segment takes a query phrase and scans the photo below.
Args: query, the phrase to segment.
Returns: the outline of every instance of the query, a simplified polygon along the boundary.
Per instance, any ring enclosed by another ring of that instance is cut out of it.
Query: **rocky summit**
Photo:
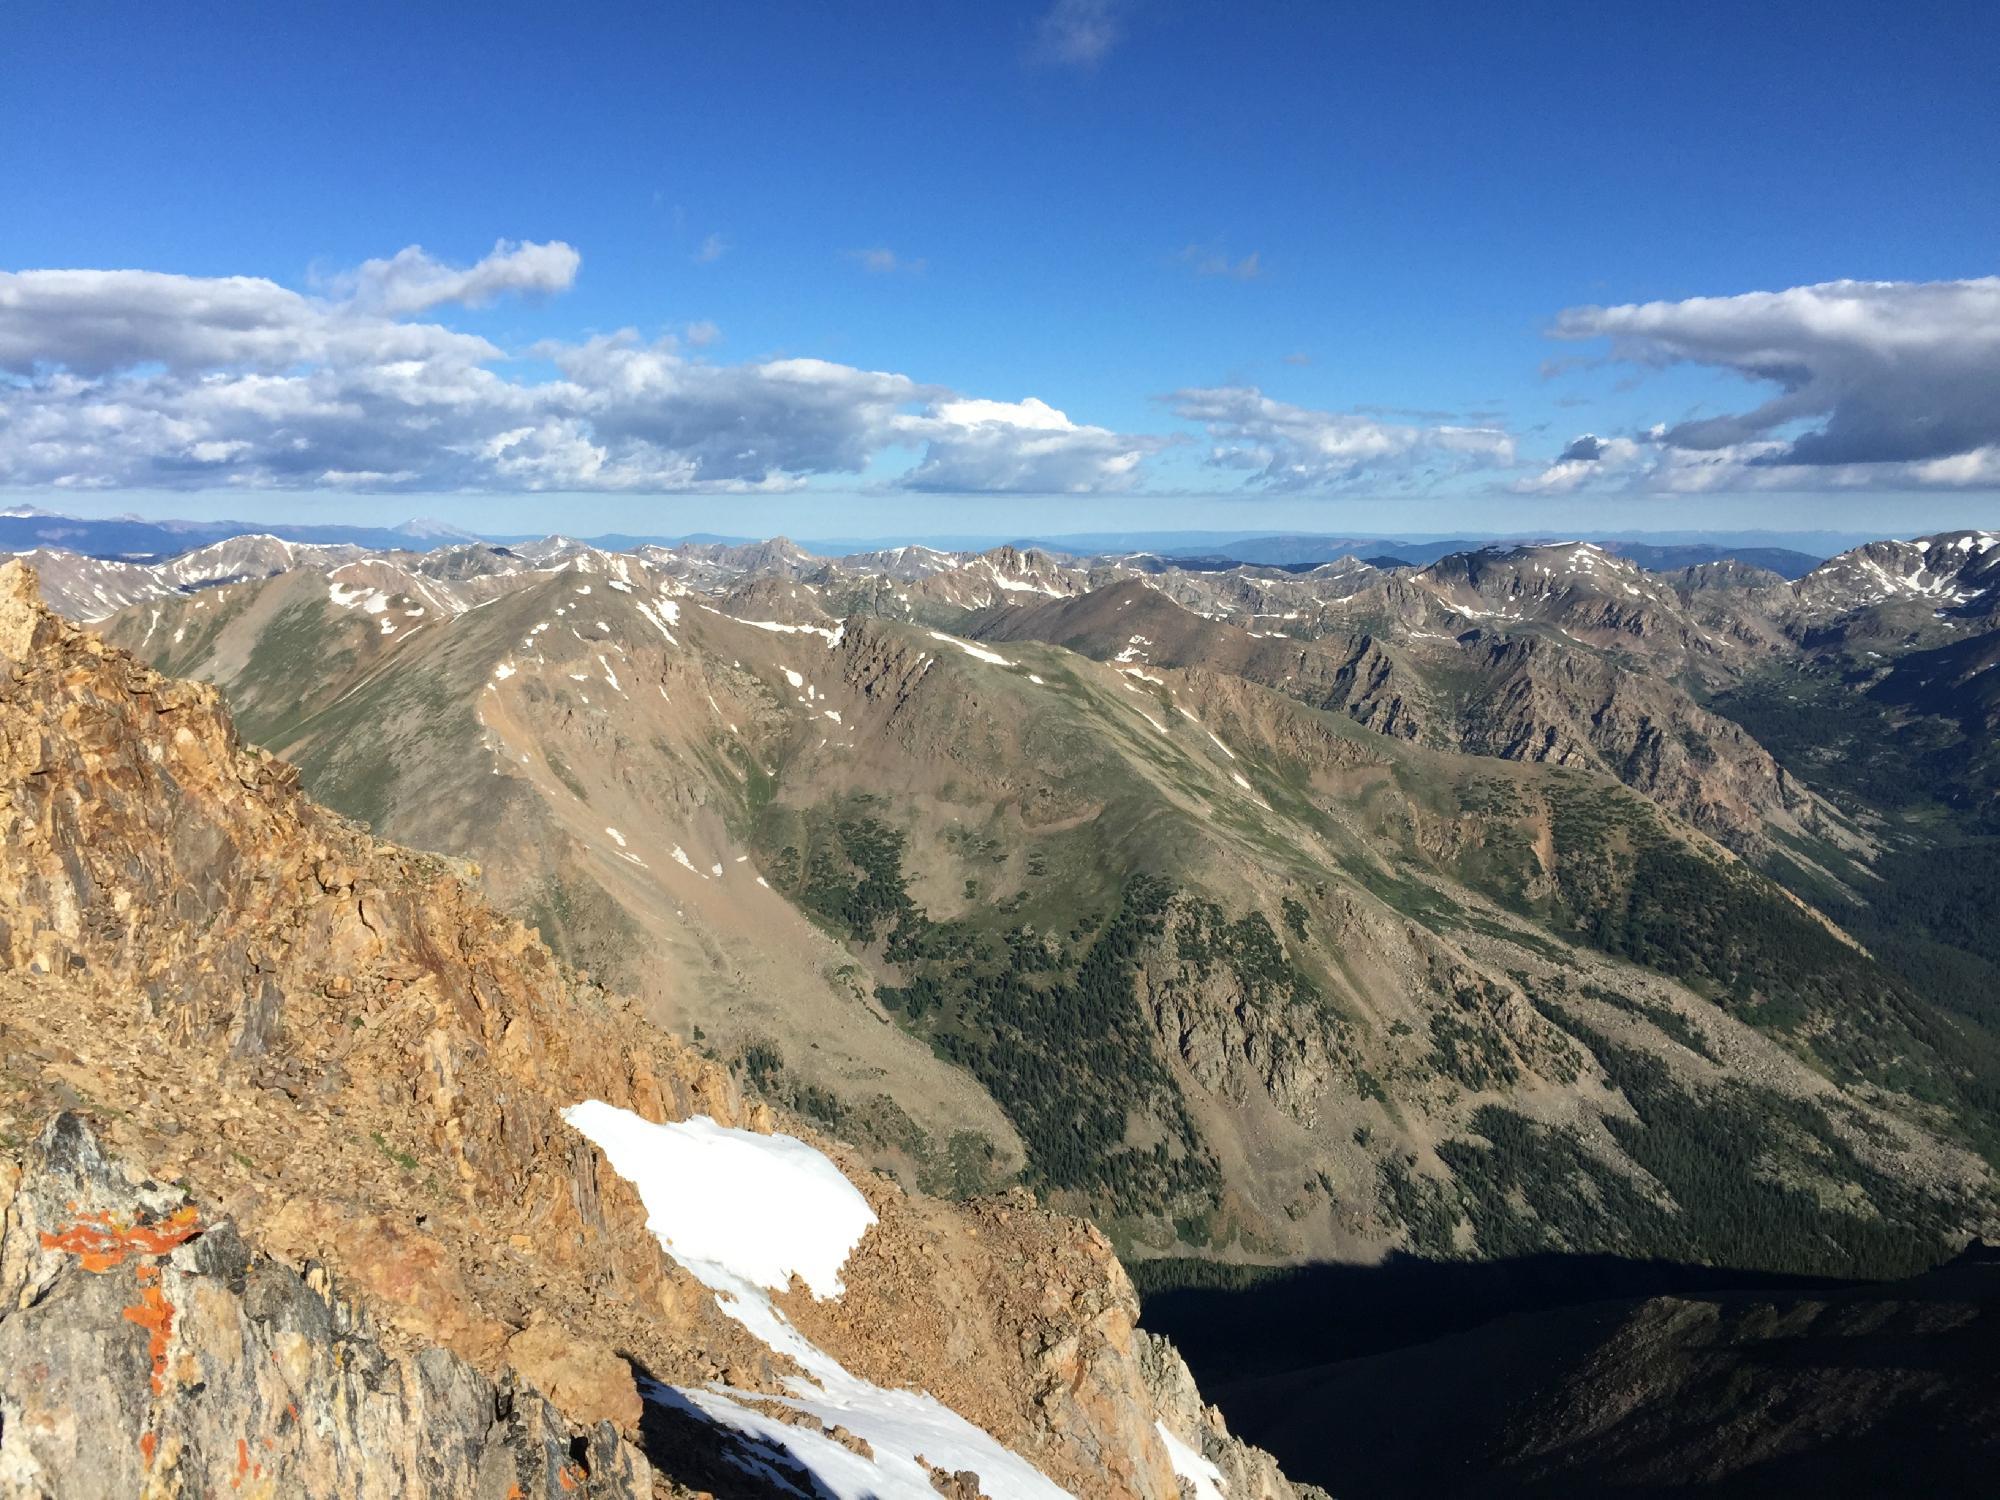
[[[1240,1500],[1301,1496],[1269,1457],[1236,1442],[1169,1345],[1137,1328],[1138,1298],[1104,1235],[1017,1192],[950,1203],[904,1187],[804,1121],[746,1095],[728,1070],[557,960],[530,931],[485,904],[467,864],[394,846],[308,800],[292,767],[240,741],[213,688],[166,678],[43,607],[30,569],[0,565],[0,1481],[4,1495],[803,1495],[837,1472],[847,1492],[1171,1497],[1220,1485]],[[760,1207],[721,1193],[712,1219],[666,1241],[659,1203],[563,1115],[588,1100],[683,1150],[695,1138],[781,1151],[835,1174],[867,1220],[832,1284],[754,1283],[687,1250],[689,1233],[738,1234]]]

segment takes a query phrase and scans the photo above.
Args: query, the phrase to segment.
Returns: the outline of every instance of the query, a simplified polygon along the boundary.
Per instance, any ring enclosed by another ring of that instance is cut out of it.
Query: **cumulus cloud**
[[[1122,37],[1122,5],[1119,0],[1057,0],[1041,18],[1036,27],[1036,53],[1042,61],[1081,68],[1094,67]]]
[[[1137,482],[1143,457],[1161,445],[1156,439],[1118,434],[1104,428],[1074,423],[1064,413],[1032,397],[1019,402],[956,398],[936,401],[922,415],[900,423],[901,436],[925,444],[922,460],[899,481],[900,487],[913,490],[1030,493],[1083,493],[1127,490]]]
[[[1586,433],[1568,443],[1553,463],[1539,473],[1516,482],[1513,488],[1522,493],[1568,493],[1598,484],[1613,476],[1626,475],[1655,459],[1657,435],[1651,443],[1642,443],[1626,436],[1605,438]]]
[[[54,367],[88,377],[151,365],[182,372],[221,366],[275,370],[310,361],[491,358],[499,352],[484,340],[436,326],[399,323],[340,304],[325,304],[257,277],[198,278],[145,271],[41,270],[0,274],[0,370],[23,376]]]
[[[580,264],[580,254],[565,242],[517,243],[500,240],[490,254],[469,268],[456,268],[434,260],[419,246],[408,247],[389,258],[369,260],[343,281],[355,305],[392,315],[413,314],[451,303],[482,307],[506,294],[546,295],[566,291],[573,283]]]
[[[1748,411],[1691,419],[1663,428],[1650,461],[1627,479],[1668,488],[1788,488],[1991,484],[2000,444],[2000,276],[1926,283],[1835,281],[1774,292],[1565,310],[1550,332],[1567,340],[1609,339],[1614,359],[1657,367],[1685,363],[1727,370],[1776,391]]]
[[[1276,401],[1250,385],[1182,390],[1168,398],[1177,416],[1204,425],[1212,444],[1208,461],[1212,466],[1249,471],[1251,483],[1270,489],[1289,490],[1342,486],[1383,471],[1456,470],[1509,466],[1514,460],[1514,441],[1508,433],[1497,427],[1444,424],[1420,425],[1387,421],[1363,413],[1322,411]]]
[[[801,357],[721,365],[697,352],[718,335],[712,324],[689,324],[685,341],[624,331],[579,342],[544,342],[527,351],[555,371],[531,378],[494,343],[411,315],[437,306],[567,287],[577,267],[568,246],[502,246],[475,266],[454,270],[413,249],[334,280],[335,296],[309,296],[257,278],[198,278],[139,271],[0,272],[0,484],[73,488],[349,488],[422,491],[501,490],[755,491],[794,488],[819,474],[860,474],[887,450],[923,450],[902,483],[928,490],[1078,491],[1128,488],[1148,443],[1078,423],[1038,401],[984,402],[901,375]]]
[[[873,372],[815,359],[796,358],[729,366],[696,362],[679,354],[670,342],[643,343],[630,333],[592,339],[557,356],[557,365],[568,382],[553,389],[571,420],[585,423],[605,449],[672,462],[678,487],[704,485],[761,489],[782,486],[791,476],[859,471],[892,436],[897,418],[908,404],[939,394],[899,374]]]

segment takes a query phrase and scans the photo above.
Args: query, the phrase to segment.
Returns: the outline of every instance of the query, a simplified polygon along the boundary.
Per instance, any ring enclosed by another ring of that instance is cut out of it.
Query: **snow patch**
[[[657,613],[642,600],[637,602],[637,608],[644,619],[656,628],[670,644],[677,646],[678,642],[661,615]],[[675,608],[673,617],[677,624],[678,612]]]
[[[1172,1469],[1176,1476],[1191,1483],[1194,1491],[1194,1500],[1227,1500],[1223,1477],[1219,1468],[1172,1432],[1164,1423],[1156,1421],[1156,1430],[1167,1452]]]
[[[834,642],[836,632],[825,627],[805,625],[795,625],[772,621],[742,620],[737,622],[756,628],[777,633],[794,634],[811,634],[820,636],[828,641],[830,645]]]
[[[592,1099],[563,1111],[565,1120],[601,1148],[613,1169],[639,1189],[651,1229],[671,1256],[711,1289],[738,1297],[752,1295],[751,1288],[784,1291],[796,1275],[821,1301],[842,1293],[841,1268],[876,1217],[865,1198],[828,1158],[807,1143],[786,1135],[762,1135],[723,1126],[703,1115],[678,1123],[653,1124],[630,1112]]]
[[[986,662],[1007,667],[1016,665],[1003,656],[970,642],[936,631],[929,632],[932,639],[952,645],[969,655]]]
[[[924,1463],[948,1471],[971,1470],[990,1500],[1066,1500],[1065,1492],[978,1427],[925,1393],[882,1388],[854,1375],[803,1336],[773,1304],[769,1294],[801,1280],[817,1299],[839,1296],[846,1259],[877,1219],[866,1200],[831,1160],[801,1140],[722,1127],[706,1117],[659,1125],[595,1099],[565,1109],[564,1120],[601,1148],[613,1170],[637,1187],[653,1233],[670,1256],[716,1294],[721,1310],[807,1374],[784,1379],[787,1394],[758,1393],[713,1384],[701,1389],[646,1388],[648,1398],[662,1404],[692,1406],[718,1424],[782,1449],[837,1500],[936,1500]],[[776,1406],[808,1414],[829,1428],[838,1425],[865,1441],[873,1455],[866,1458],[818,1431],[781,1421],[761,1407]]]

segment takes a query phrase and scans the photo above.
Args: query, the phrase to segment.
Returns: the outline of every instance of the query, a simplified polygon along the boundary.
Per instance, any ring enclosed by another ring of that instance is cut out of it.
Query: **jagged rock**
[[[1136,1347],[1139,1363],[1163,1427],[1220,1471],[1226,1496],[1233,1500],[1331,1500],[1319,1487],[1287,1480],[1273,1455],[1231,1436],[1219,1411],[1204,1401],[1191,1372],[1174,1346],[1166,1339],[1140,1331]]]
[[[472,1497],[483,1500],[600,1496],[636,1500],[651,1493],[651,1470],[606,1421],[578,1433],[530,1386],[504,1379],[497,1385],[441,1347],[396,1354],[382,1344],[366,1315],[339,1299],[324,1275],[305,1278],[247,1247],[231,1224],[105,1153],[80,1116],[52,1118],[19,1165],[9,1163],[0,1231],[0,1497],[74,1498],[234,1493],[270,1497]]]

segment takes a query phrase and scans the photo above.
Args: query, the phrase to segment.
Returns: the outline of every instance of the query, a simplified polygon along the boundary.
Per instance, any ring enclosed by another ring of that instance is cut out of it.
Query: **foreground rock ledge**
[[[213,1222],[181,1193],[106,1157],[82,1118],[65,1112],[49,1122],[19,1165],[0,1160],[0,1496],[87,1500],[108,1496],[240,1495],[335,1500],[360,1497],[467,1497],[471,1500],[575,1500],[652,1495],[649,1467],[607,1421],[577,1434],[536,1390],[506,1375],[496,1384],[442,1347],[392,1355],[317,1266],[298,1273],[249,1248],[228,1221]]]

